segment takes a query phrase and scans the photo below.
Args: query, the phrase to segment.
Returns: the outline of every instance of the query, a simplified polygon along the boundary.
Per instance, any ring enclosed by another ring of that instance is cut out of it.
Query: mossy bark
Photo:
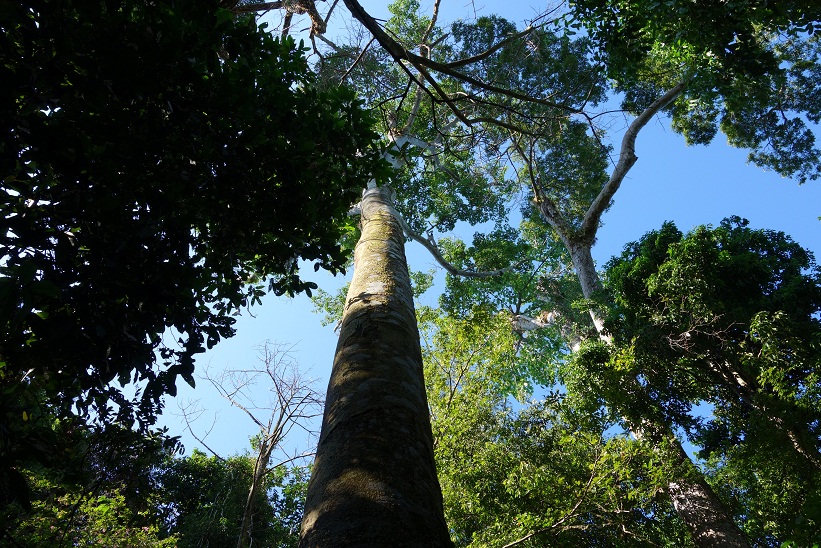
[[[418,330],[404,250],[404,237],[385,188],[367,190],[362,201],[362,234],[355,252],[354,275],[347,297],[338,344],[328,390],[319,444],[307,495],[300,541],[300,547],[385,546],[451,546],[444,518],[441,491],[436,474],[428,406],[426,398]]]

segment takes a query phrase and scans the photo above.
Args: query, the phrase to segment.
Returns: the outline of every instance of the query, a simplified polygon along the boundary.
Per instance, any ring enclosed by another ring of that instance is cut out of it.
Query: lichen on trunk
[[[426,398],[418,330],[404,249],[404,236],[390,201],[390,191],[384,187],[366,190],[362,202],[362,234],[355,251],[354,276],[347,296],[336,354],[329,384],[321,433],[306,502],[300,542],[300,547],[331,546],[451,546],[444,518],[441,492],[436,474],[428,406]]]

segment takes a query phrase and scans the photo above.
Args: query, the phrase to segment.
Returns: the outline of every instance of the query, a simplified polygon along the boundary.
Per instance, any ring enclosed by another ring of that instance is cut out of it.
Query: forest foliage
[[[30,0],[0,7],[0,161],[4,229],[0,237],[0,488],[3,536],[13,545],[220,546],[236,545],[254,471],[252,452],[223,459],[198,452],[180,457],[176,440],[151,429],[180,378],[193,386],[195,357],[234,333],[235,314],[271,291],[279,295],[318,289],[299,273],[300,260],[335,273],[345,270],[358,232],[347,212],[369,180],[390,181],[409,241],[422,242],[448,270],[437,305],[417,308],[439,479],[452,538],[457,546],[687,546],[700,543],[671,493],[671,477],[704,483],[749,546],[821,545],[821,273],[811,253],[778,230],[755,229],[738,217],[683,233],[671,222],[649,233],[597,270],[590,254],[604,214],[636,159],[635,136],[652,116],[662,117],[691,144],[709,144],[721,133],[753,163],[802,183],[821,177],[817,124],[821,118],[821,12],[811,1],[694,3],[682,0],[577,0],[536,16],[525,28],[496,14],[440,25],[438,1],[428,13],[414,0],[397,0],[385,21],[374,20],[355,0],[343,2],[363,31],[329,41],[314,1],[287,4],[282,27],[298,16],[311,19],[310,49],[281,30],[258,24],[254,2]],[[264,476],[250,533],[255,545],[296,546],[309,469],[277,466]],[[316,302],[333,324],[345,298],[320,291]],[[614,108],[631,122],[621,135],[605,115]],[[418,296],[432,285],[432,275],[412,274]],[[693,448],[685,463],[670,457],[685,446]]]

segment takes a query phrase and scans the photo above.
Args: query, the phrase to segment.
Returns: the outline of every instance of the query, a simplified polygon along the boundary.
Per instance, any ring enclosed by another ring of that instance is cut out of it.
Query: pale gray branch
[[[609,180],[588,208],[581,225],[581,234],[592,237],[598,228],[602,215],[628,172],[638,159],[635,153],[635,144],[639,131],[648,123],[650,119],[667,106],[680,95],[687,85],[687,81],[683,81],[671,89],[645,109],[630,125],[623,138],[620,152],[619,159]]]
[[[455,276],[459,276],[471,278],[483,278],[495,276],[502,274],[511,270],[512,266],[496,270],[483,272],[469,271],[456,268],[443,257],[436,244],[432,239],[427,238],[412,230],[407,223],[397,211],[396,217],[406,235],[424,246],[431,254],[437,262],[441,266],[449,273]]]

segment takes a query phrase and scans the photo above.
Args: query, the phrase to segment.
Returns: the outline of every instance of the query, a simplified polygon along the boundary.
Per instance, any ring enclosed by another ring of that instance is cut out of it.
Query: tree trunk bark
[[[591,299],[597,291],[601,290],[601,283],[596,270],[594,261],[592,257],[591,244],[575,242],[567,238],[564,243],[571,255],[571,258],[581,286],[583,295],[587,299]],[[609,344],[610,338],[606,333],[604,327],[604,320],[599,313],[599,311],[591,308],[590,315],[599,337]]]
[[[696,546],[701,548],[718,547],[731,547],[746,548],[750,546],[748,539],[685,452],[678,438],[674,436],[667,425],[661,424],[640,425],[628,424],[637,439],[643,437],[648,427],[654,432],[651,438],[665,438],[670,440],[672,468],[674,472],[668,483],[667,491],[677,514],[687,527]],[[596,291],[601,288],[601,282],[596,271],[589,244],[576,242],[569,239],[564,241],[569,251],[586,299],[590,299]],[[591,317],[602,340],[609,343],[610,338],[603,329],[603,320],[595,310],[591,309]],[[634,389],[639,392],[644,390],[636,379]]]
[[[388,188],[376,188],[365,191],[362,202],[362,234],[355,252],[353,279],[348,294],[326,400],[323,422],[312,475],[309,485],[300,535],[300,547],[389,546],[452,546],[444,517],[441,491],[436,474],[418,331],[404,250],[404,236],[390,201]]]
[[[717,547],[750,547],[749,541],[706,481],[701,473],[692,462],[676,438],[671,445],[673,464],[677,473],[669,480],[667,491],[676,512],[688,528],[695,545],[702,548]]]

